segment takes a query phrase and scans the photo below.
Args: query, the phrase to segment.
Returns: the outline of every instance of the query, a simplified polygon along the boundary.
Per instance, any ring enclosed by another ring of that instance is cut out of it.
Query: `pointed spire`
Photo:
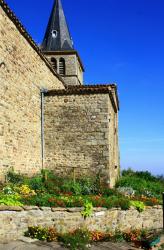
[[[61,0],[56,0],[54,3],[50,18],[48,24],[44,39],[41,47],[43,51],[54,51],[69,50],[73,50],[73,42],[71,38],[66,20],[61,2]]]

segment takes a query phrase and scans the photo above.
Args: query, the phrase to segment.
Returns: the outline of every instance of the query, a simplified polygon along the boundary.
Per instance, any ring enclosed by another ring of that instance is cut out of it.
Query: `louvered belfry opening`
[[[59,63],[59,74],[61,75],[65,75],[65,62],[64,58],[60,58]]]
[[[57,70],[57,61],[53,56],[51,59],[51,63],[54,70],[55,69],[56,72]]]

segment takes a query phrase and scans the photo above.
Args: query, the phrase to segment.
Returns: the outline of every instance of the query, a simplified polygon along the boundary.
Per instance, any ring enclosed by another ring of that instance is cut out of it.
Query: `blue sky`
[[[62,0],[63,5],[75,47],[79,52],[86,69],[85,78],[85,83],[108,83],[117,82],[120,101],[120,113],[119,117],[121,164],[122,168],[131,167],[138,170],[148,170],[156,174],[164,174],[164,70],[164,0],[77,0]],[[41,43],[48,20],[53,2],[53,0],[14,0],[7,0],[8,5],[13,9],[17,16],[37,43]]]

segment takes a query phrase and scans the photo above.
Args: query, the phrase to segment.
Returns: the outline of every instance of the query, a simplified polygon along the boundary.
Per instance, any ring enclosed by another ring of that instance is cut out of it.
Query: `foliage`
[[[101,195],[93,196],[95,195],[86,196],[82,196],[62,195],[58,196],[50,194],[42,193],[44,194],[39,193],[39,194],[32,196],[22,198],[22,202],[23,202],[28,205],[46,206],[51,207],[85,207],[85,204],[90,203],[94,207],[104,207],[108,208],[117,207],[121,207],[121,209],[125,210],[129,209],[130,205],[130,201],[129,198],[122,196],[116,196],[106,197]],[[88,207],[91,205],[87,205]]]
[[[103,187],[105,188],[101,189],[101,194],[104,196],[115,196],[119,195],[118,191],[114,189],[108,188]]]
[[[94,180],[90,178],[85,178],[77,180],[77,183],[78,181],[81,187],[81,193],[82,195],[86,195],[97,194],[99,192],[99,188],[95,180]]]
[[[122,176],[124,176],[137,177],[143,179],[147,181],[151,181],[156,182],[154,181],[159,181],[159,178],[152,175],[150,172],[146,171],[135,171],[130,168],[127,170],[123,170],[122,172]]]
[[[162,244],[159,248],[158,250],[164,250],[164,244]]]
[[[84,205],[84,209],[81,213],[84,218],[86,219],[86,218],[91,216],[93,212],[93,207],[92,203],[87,200],[86,201]]]
[[[124,237],[122,232],[120,230],[116,230],[115,234],[111,237],[112,240],[116,242],[120,242],[124,241]]]
[[[3,193],[7,195],[10,195],[15,193],[13,189],[11,188],[13,187],[7,186],[3,188]]]
[[[22,206],[23,204],[22,202],[21,204],[20,197],[18,194],[10,194],[12,195],[4,194],[0,194],[0,205],[15,206]]]
[[[10,182],[14,184],[19,184],[24,182],[24,176],[20,175],[21,174],[16,173],[12,170],[10,170],[7,174],[6,178],[8,182]]]
[[[57,239],[57,233],[55,228],[54,227],[44,228],[40,226],[35,226],[31,227],[28,227],[28,231],[26,231],[24,235],[27,237],[33,238],[34,240],[34,238],[42,241],[46,241],[45,240],[49,242],[56,241]]]
[[[18,189],[19,193],[24,196],[33,195],[35,195],[35,191],[31,189],[30,188],[28,185],[21,185]]]
[[[49,229],[48,227],[48,235],[47,240],[48,242],[57,241],[58,235],[55,228],[54,227],[50,227]]]
[[[160,199],[163,191],[164,189],[164,181],[162,178],[156,177],[152,175],[148,171],[142,172],[144,171],[138,171],[136,172],[131,169],[127,169],[129,170],[124,170],[122,173],[122,178],[118,181],[117,186],[118,187],[128,187],[133,188],[134,191],[135,189],[135,195],[141,196],[142,195],[152,198],[153,197]]]
[[[126,196],[133,196],[135,194],[135,190],[131,187],[118,187],[117,190],[118,192]]]
[[[135,172],[131,169],[124,171],[121,179],[117,184],[117,189],[111,189],[106,186],[103,186],[101,182],[100,174],[97,175],[95,181],[91,178],[76,179],[76,183],[69,178],[62,178],[57,176],[51,171],[44,169],[40,173],[35,176],[30,178],[22,176],[11,171],[7,174],[9,183],[3,189],[0,193],[2,197],[1,202],[8,204],[19,204],[32,205],[54,207],[84,207],[83,216],[86,217],[90,214],[89,210],[86,206],[87,202],[91,204],[94,207],[105,207],[109,209],[113,207],[120,208],[124,210],[128,210],[131,204],[130,199],[138,210],[142,210],[141,204],[152,205],[160,204],[163,200],[159,200],[164,189],[164,181],[162,177],[153,177],[149,172]],[[17,194],[18,192],[21,196],[19,200],[12,200],[11,195]],[[139,200],[139,204],[135,202]]]
[[[118,199],[117,203],[118,203],[117,207],[119,207],[123,210],[128,210],[130,207],[130,203],[129,199],[123,198],[119,198],[121,199]]]
[[[64,246],[67,247],[72,250],[83,250],[88,249],[88,246],[90,242],[91,236],[90,232],[88,230],[79,228],[71,233],[64,234],[59,237],[59,240],[64,243]]]
[[[70,181],[66,181],[61,187],[61,191],[67,192],[71,192],[76,195],[81,195],[82,191],[82,189],[80,183],[74,182],[71,180]]]
[[[131,199],[137,201],[135,200],[140,201],[142,201],[145,205],[146,206],[152,206],[160,204],[162,204],[162,201],[161,201],[154,197],[150,198],[152,197],[148,197],[141,195],[143,196],[137,196],[131,197]]]
[[[21,201],[25,204],[28,205],[41,206],[50,207],[51,205],[49,201],[49,199],[53,196],[50,194],[42,194],[38,193],[37,195],[26,197],[22,197]]]
[[[96,242],[104,240],[108,237],[108,235],[104,233],[97,231],[92,231],[91,234],[91,241]]]
[[[129,230],[123,233],[123,235],[124,239],[128,242],[134,241],[138,241],[144,238],[145,239],[147,237],[148,233],[148,231],[144,229],[132,229],[134,230]]]
[[[29,186],[30,188],[36,192],[41,193],[45,191],[46,191],[45,184],[44,186],[43,178],[41,174],[39,174],[34,177],[27,179],[25,184]]]
[[[116,207],[121,207],[122,210],[126,210],[129,209],[130,205],[130,203],[129,199],[121,195],[115,195],[114,197],[114,195],[110,197],[110,196],[108,197],[100,195],[96,195],[98,196],[93,196],[89,197],[89,199],[92,203],[94,207],[105,207],[111,209],[109,208]]]
[[[143,202],[141,201],[130,201],[131,206],[135,207],[139,212],[143,212],[145,210],[145,206]]]

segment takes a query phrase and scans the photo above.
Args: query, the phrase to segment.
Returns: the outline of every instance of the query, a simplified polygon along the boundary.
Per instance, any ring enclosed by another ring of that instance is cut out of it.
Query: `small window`
[[[51,58],[51,62],[53,69],[55,69],[57,72],[57,60],[53,57]]]
[[[65,60],[62,58],[60,58],[59,63],[59,74],[61,75],[65,75]]]

